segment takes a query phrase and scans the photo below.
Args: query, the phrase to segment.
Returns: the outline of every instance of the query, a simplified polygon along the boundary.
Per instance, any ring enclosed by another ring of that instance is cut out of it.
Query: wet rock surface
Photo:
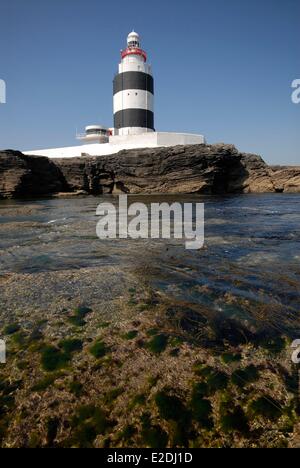
[[[95,234],[97,203],[105,197],[55,198],[35,201],[5,200],[0,201],[0,336],[7,344],[7,364],[0,364],[0,447],[225,447],[299,447],[299,369],[291,360],[293,339],[300,336],[299,309],[300,201],[298,195],[262,194],[256,195],[213,196],[197,195],[181,196],[182,201],[206,201],[206,246],[199,251],[186,251],[181,240],[122,240],[100,241]],[[133,199],[149,204],[157,197],[140,195]],[[169,202],[175,197],[167,195],[161,199]],[[112,203],[117,197],[106,197]]]
[[[44,157],[26,156],[19,152],[11,151],[0,152],[0,198],[10,198],[35,197],[60,193],[89,194],[95,195],[117,193],[143,194],[166,193],[199,193],[206,194],[284,192],[300,192],[300,168],[270,168],[260,156],[241,153],[232,145],[218,144],[216,145],[203,145],[181,146],[170,148],[141,149],[124,151],[114,155],[94,157],[84,157],[50,160]]]

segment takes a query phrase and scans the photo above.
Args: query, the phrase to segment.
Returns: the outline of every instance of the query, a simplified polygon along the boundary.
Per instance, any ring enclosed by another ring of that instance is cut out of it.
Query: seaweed
[[[71,443],[81,448],[89,448],[93,446],[93,443],[97,435],[101,435],[105,433],[110,424],[108,420],[104,411],[99,408],[92,405],[86,405],[78,408],[71,422],[71,426],[73,430],[71,438]]]
[[[85,320],[86,316],[92,312],[93,311],[89,308],[84,306],[80,306],[74,310],[74,314],[68,318],[69,322],[73,325],[77,327],[83,327],[86,325],[86,321]]]
[[[225,433],[238,432],[248,436],[249,430],[249,426],[247,418],[245,413],[243,409],[239,406],[234,407],[228,409],[227,404],[222,403],[220,411],[220,422],[221,428]]]
[[[83,385],[79,382],[75,380],[70,383],[69,388],[70,392],[77,397],[80,397],[83,393]]]
[[[194,370],[197,375],[205,379],[206,383],[207,395],[211,395],[218,391],[226,389],[229,381],[229,377],[224,373],[220,371],[209,366],[204,366],[198,363],[194,366]]]
[[[48,447],[52,447],[56,438],[59,426],[59,419],[57,418],[51,418],[49,419],[48,419],[46,424],[47,436],[47,445]]]
[[[33,386],[31,390],[34,392],[38,392],[43,391],[47,389],[54,384],[57,379],[60,375],[47,375],[44,377]]]
[[[234,371],[231,377],[231,380],[233,384],[240,388],[244,388],[245,386],[258,380],[259,378],[259,372],[258,368],[253,365],[250,365],[245,368]]]
[[[282,412],[281,407],[279,402],[269,396],[262,396],[255,400],[250,403],[249,408],[249,412],[252,417],[257,417],[261,416],[272,421],[276,421],[282,416]]]
[[[217,391],[221,390],[225,390],[227,387],[229,380],[228,376],[224,373],[219,371],[216,371],[216,372],[210,375],[207,379],[207,383],[209,390],[211,394],[216,392]]]
[[[132,340],[137,337],[138,333],[138,331],[136,330],[132,330],[127,333],[123,335],[122,334],[123,339],[128,340]]]
[[[92,355],[97,359],[99,359],[105,356],[109,350],[103,341],[99,339],[91,346],[89,350]]]
[[[210,389],[207,383],[205,382],[198,382],[193,385],[192,398],[202,398],[210,395]]]
[[[198,394],[197,390],[194,390],[190,404],[193,419],[199,423],[202,427],[209,430],[213,428],[214,424],[212,417],[212,405],[210,401],[202,397]]]
[[[3,333],[5,335],[12,335],[18,332],[21,328],[19,324],[17,323],[13,323],[8,325],[4,328]]]
[[[115,388],[106,393],[106,394],[103,399],[105,404],[108,405],[110,405],[125,391],[121,388]]]
[[[135,395],[131,403],[131,408],[132,408],[136,406],[140,406],[145,404],[146,402],[146,395],[144,394],[138,394],[136,395]]]
[[[18,346],[19,348],[23,348],[27,343],[26,342],[26,335],[24,331],[20,330],[16,332],[12,335],[12,340],[14,344]]]
[[[159,411],[160,417],[168,421],[173,421],[180,422],[178,421],[184,422],[182,421],[188,422],[190,419],[190,414],[187,409],[183,403],[178,397],[170,395],[164,391],[162,391],[157,393],[155,397],[155,401]]]
[[[259,342],[260,346],[272,354],[280,354],[286,347],[286,341],[284,337],[280,336],[275,336],[277,337],[267,337]]]
[[[83,343],[81,340],[77,339],[65,339],[67,340],[61,340],[58,346],[67,354],[71,354],[78,351],[82,351],[83,347]]]
[[[68,363],[70,359],[70,355],[61,351],[61,350],[53,346],[47,346],[43,349],[42,353],[41,360],[42,367],[45,371],[50,372],[64,368]]]
[[[221,361],[222,359],[223,363],[228,364],[240,362],[242,359],[242,355],[238,353],[238,354],[229,353],[225,353],[221,356]]]
[[[166,348],[168,344],[168,338],[165,334],[162,334],[154,336],[150,342],[148,342],[146,346],[148,350],[155,354],[159,354],[163,352]]]
[[[125,426],[125,427],[121,432],[119,436],[120,441],[121,440],[123,440],[126,442],[130,442],[135,434],[137,433],[137,430],[135,426],[129,424]]]
[[[101,322],[100,324],[99,322],[98,328],[102,328],[103,329],[107,328],[112,324],[109,322]]]
[[[152,425],[151,422],[150,416],[148,413],[144,413],[141,418],[142,427],[141,436],[143,444],[151,448],[166,448],[168,441],[168,434],[158,425]]]
[[[160,331],[156,328],[152,328],[150,329],[149,329],[146,333],[148,337],[152,337],[158,334],[159,332]]]

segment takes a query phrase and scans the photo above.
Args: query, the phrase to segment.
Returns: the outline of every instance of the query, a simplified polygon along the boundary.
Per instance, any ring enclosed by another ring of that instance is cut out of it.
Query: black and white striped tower
[[[119,65],[119,72],[115,77],[113,86],[114,100],[114,123],[115,135],[135,135],[154,131],[154,82],[151,67],[147,62],[147,56],[140,46],[140,37],[134,31],[128,35],[127,42],[127,48],[121,52],[122,61]]]

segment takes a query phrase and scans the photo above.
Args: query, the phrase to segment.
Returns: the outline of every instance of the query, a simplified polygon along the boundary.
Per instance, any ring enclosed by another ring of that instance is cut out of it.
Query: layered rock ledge
[[[166,193],[198,193],[207,194],[283,192],[300,193],[300,167],[270,167],[258,155],[241,153],[232,145],[219,144],[215,145],[201,145],[140,149],[124,151],[114,155],[93,157],[88,156],[65,159],[49,159],[45,157],[27,156],[17,151],[9,150],[0,152],[0,198],[18,198],[54,195],[59,193],[70,194],[74,193],[99,194],[120,193],[143,194]]]

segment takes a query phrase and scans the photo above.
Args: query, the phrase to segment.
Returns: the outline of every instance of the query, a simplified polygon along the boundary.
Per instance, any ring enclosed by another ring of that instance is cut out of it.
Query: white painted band
[[[121,91],[114,95],[114,114],[120,111],[127,109],[143,109],[148,110],[154,112],[154,98],[153,94],[143,90],[132,89]]]

